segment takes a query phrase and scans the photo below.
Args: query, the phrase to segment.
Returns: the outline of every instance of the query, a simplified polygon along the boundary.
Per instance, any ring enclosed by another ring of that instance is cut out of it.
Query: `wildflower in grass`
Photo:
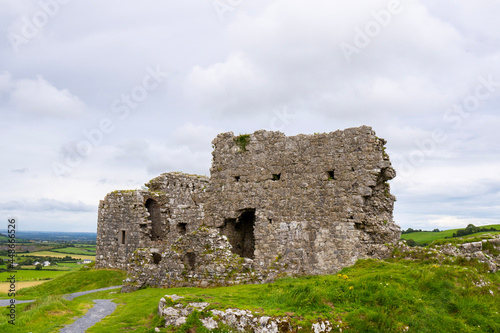
[[[355,287],[351,286],[350,285],[349,290],[351,290]]]
[[[434,263],[433,267],[436,268],[440,267],[438,266],[440,265],[435,265]]]

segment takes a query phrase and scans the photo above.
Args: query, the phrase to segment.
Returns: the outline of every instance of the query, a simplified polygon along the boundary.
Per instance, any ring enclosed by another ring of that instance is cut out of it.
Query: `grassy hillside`
[[[458,229],[451,229],[447,230],[438,232],[418,232],[403,234],[402,233],[401,238],[406,240],[411,239],[421,244],[429,244],[436,240],[444,239],[448,237],[452,237],[453,234],[457,232]],[[488,233],[495,234],[500,234],[500,231],[493,232],[494,231],[485,232],[477,233],[468,236],[478,236],[482,234]],[[486,226],[480,226],[483,227],[490,228],[494,228],[500,230],[500,225],[488,225]],[[462,229],[464,228],[459,228]]]
[[[240,308],[272,316],[291,316],[296,324],[306,328],[313,322],[323,319],[332,321],[346,332],[500,332],[500,303],[497,298],[500,291],[500,274],[487,273],[483,265],[467,262],[461,265],[440,265],[427,261],[411,261],[393,259],[388,261],[360,260],[352,267],[344,269],[337,275],[281,279],[274,283],[263,285],[246,285],[212,289],[190,288],[160,289],[147,288],[127,294],[104,292],[82,296],[70,302],[61,298],[61,294],[118,284],[125,277],[121,272],[106,270],[94,270],[73,272],[42,285],[21,291],[22,298],[37,298],[37,303],[18,306],[18,319],[15,331],[4,322],[0,322],[0,332],[28,331],[37,332],[56,332],[65,324],[72,322],[75,316],[81,316],[92,304],[92,300],[98,298],[112,298],[118,304],[117,311],[86,332],[153,332],[155,326],[163,326],[157,312],[158,300],[166,294],[185,295],[183,302],[204,301],[211,303],[211,308]],[[177,330],[171,328],[168,332],[204,332],[194,315],[187,325]],[[162,327],[161,332],[168,331]],[[309,332],[305,329],[300,332]]]
[[[42,285],[32,288],[21,289],[18,293],[19,296],[30,296],[34,297],[48,295],[66,294],[81,291],[96,289],[116,285],[121,285],[126,276],[125,272],[113,270],[80,270],[78,271],[70,272],[61,277],[56,278]]]

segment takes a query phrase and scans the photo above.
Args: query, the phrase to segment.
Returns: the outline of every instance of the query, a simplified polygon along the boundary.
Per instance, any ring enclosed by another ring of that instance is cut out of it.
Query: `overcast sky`
[[[0,0],[0,210],[5,230],[8,216],[17,216],[20,229],[54,231],[96,231],[98,201],[115,189],[136,189],[162,172],[177,171],[209,175],[212,139],[220,132],[249,133],[260,129],[279,130],[288,135],[331,131],[362,125],[372,126],[378,136],[388,140],[387,151],[399,175],[391,181],[392,193],[396,195],[395,220],[402,228],[442,229],[500,222],[500,19],[500,2],[495,0],[385,1],[285,0],[236,0],[142,1]]]

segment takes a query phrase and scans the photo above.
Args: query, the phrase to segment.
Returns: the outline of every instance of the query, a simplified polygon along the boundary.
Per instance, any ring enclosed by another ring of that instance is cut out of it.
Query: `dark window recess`
[[[270,224],[272,224],[273,220],[272,218],[268,218],[269,225]]]
[[[281,173],[277,174],[273,174],[272,177],[273,177],[272,179],[273,181],[277,181],[281,179]]]
[[[226,219],[223,226],[221,228],[221,233],[227,237],[232,247],[231,251],[239,256],[247,258],[254,259],[255,241],[254,235],[255,213],[255,209],[247,209],[242,211],[242,212],[238,219]]]
[[[234,177],[236,182],[239,182],[241,178],[240,176],[236,176]]]
[[[185,235],[186,233],[187,227],[187,223],[178,223],[177,226],[178,231],[181,235]]]
[[[332,171],[328,171],[328,180],[335,180],[335,174],[334,170],[330,170]]]
[[[162,257],[160,253],[154,253],[152,254],[153,258],[153,263],[157,265],[159,264],[162,259]]]
[[[195,270],[196,258],[196,257],[195,253],[189,252],[187,252],[185,258],[185,265],[187,270],[191,271]]]
[[[150,215],[149,214],[148,220],[151,221],[151,240],[155,240],[162,239],[165,235],[162,224],[161,219],[160,205],[156,200],[152,199],[147,199],[145,206]]]
[[[120,243],[123,245],[127,244],[126,243],[126,231],[124,230],[121,231]]]

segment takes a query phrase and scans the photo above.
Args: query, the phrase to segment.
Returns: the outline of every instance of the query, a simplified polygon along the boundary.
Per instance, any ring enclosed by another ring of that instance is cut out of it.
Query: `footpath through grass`
[[[352,267],[344,269],[337,275],[282,279],[272,284],[260,285],[246,285],[206,289],[196,288],[157,289],[149,288],[126,294],[105,292],[78,297],[72,302],[64,301],[59,295],[66,293],[103,287],[119,283],[124,277],[123,273],[115,271],[95,270],[74,272],[37,287],[24,289],[21,295],[36,297],[37,304],[18,306],[18,319],[15,331],[5,323],[0,323],[0,332],[56,332],[64,324],[71,322],[75,316],[82,315],[92,304],[91,300],[98,298],[111,298],[118,304],[117,311],[86,332],[154,332],[154,328],[163,326],[162,320],[157,313],[158,300],[166,294],[175,294],[187,297],[181,302],[208,301],[213,309],[237,308],[251,310],[261,315],[278,316],[290,316],[296,324],[305,328],[300,332],[309,332],[310,324],[319,320],[328,320],[340,326],[333,331],[359,332],[500,332],[500,274],[487,273],[482,265],[469,262],[465,266],[453,265],[439,265],[426,261],[410,261],[395,259],[390,261],[360,260]],[[179,329],[161,329],[161,332],[206,332],[193,315],[187,325]]]
[[[38,286],[23,289],[18,292],[17,299],[32,299],[37,300],[33,303],[16,305],[16,317],[15,326],[8,323],[5,315],[1,317],[0,326],[0,332],[34,332],[39,333],[58,332],[65,325],[72,323],[78,317],[82,316],[93,306],[92,297],[75,301],[67,301],[62,298],[64,294],[101,288],[116,285],[121,285],[126,273],[121,271],[109,270],[81,270],[72,272]],[[2,311],[6,311],[4,307]]]

